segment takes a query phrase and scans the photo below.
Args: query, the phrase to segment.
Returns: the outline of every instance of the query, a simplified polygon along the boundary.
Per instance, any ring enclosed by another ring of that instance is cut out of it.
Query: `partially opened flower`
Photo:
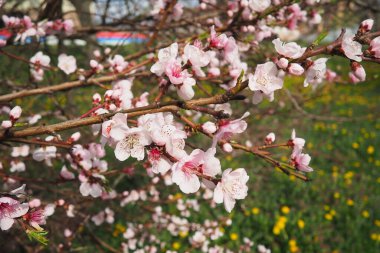
[[[315,61],[312,64],[307,70],[306,73],[306,77],[304,81],[304,87],[306,87],[310,84],[318,84],[322,82],[326,75],[326,63],[328,59],[326,58],[320,58]]]
[[[303,148],[305,144],[305,139],[296,137],[296,134],[295,129],[293,129],[290,141],[290,144],[293,148],[293,152],[291,156],[292,158],[296,156],[296,155],[301,153]]]
[[[213,146],[214,148],[219,140],[223,140],[228,141],[234,134],[238,134],[243,132],[246,130],[247,126],[247,122],[243,119],[248,117],[251,114],[247,111],[241,118],[233,120],[221,120],[219,123],[219,128],[215,135],[214,134],[213,142]]]
[[[342,42],[342,48],[345,54],[349,59],[354,60],[358,62],[361,62],[362,60],[362,45],[358,42],[354,40],[355,36],[355,35],[349,32],[347,32],[343,35]]]
[[[303,47],[303,48],[296,43],[295,42],[285,43],[283,42],[278,38],[272,41],[272,42],[275,46],[276,51],[281,55],[289,58],[294,59],[298,58],[302,56],[306,50],[306,47]]]
[[[216,203],[223,203],[227,211],[231,212],[235,205],[237,199],[244,199],[247,195],[248,189],[247,184],[249,177],[246,172],[245,169],[241,168],[235,170],[229,169],[224,170],[221,181],[217,185],[214,190],[214,196],[213,198]]]

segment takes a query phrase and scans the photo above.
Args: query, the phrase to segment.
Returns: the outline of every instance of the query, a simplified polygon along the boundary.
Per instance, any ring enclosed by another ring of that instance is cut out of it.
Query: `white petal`
[[[219,182],[214,190],[214,193],[213,198],[214,202],[219,204],[222,203],[223,203],[223,196],[224,196],[222,188],[222,184],[220,183]]]

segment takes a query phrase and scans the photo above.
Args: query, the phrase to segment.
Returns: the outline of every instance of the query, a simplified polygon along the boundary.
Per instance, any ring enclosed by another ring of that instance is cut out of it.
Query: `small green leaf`
[[[48,232],[44,230],[40,231],[36,230],[31,230],[27,229],[26,232],[30,240],[34,240],[46,246],[48,243],[48,238],[47,240],[46,236],[48,233]]]

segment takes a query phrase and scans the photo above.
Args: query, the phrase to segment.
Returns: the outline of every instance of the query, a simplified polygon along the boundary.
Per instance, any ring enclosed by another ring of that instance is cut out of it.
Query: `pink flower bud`
[[[370,42],[370,46],[369,49],[370,53],[374,55],[376,58],[380,58],[380,36],[375,38]]]
[[[210,134],[211,134],[215,133],[217,129],[216,125],[212,122],[209,121],[205,123],[202,126],[202,130],[207,133]]]
[[[93,54],[96,58],[100,58],[101,56],[101,54],[99,50],[95,50],[93,53]]]
[[[371,30],[373,26],[374,22],[374,20],[372,19],[366,19],[368,20],[364,20],[361,24],[359,29],[363,32],[367,32]]]
[[[291,63],[289,68],[289,72],[290,74],[298,76],[303,74],[304,72],[304,70],[302,66],[296,63]]]
[[[6,46],[7,42],[6,40],[0,39],[0,47],[2,47]]]
[[[57,202],[58,207],[59,206],[63,206],[65,204],[65,200],[63,199],[59,199]]]
[[[111,48],[106,48],[104,51],[105,54],[107,55],[111,53]]]
[[[70,138],[73,142],[78,141],[81,136],[81,133],[79,132],[74,132],[76,133],[72,134]]]
[[[265,143],[268,144],[272,144],[275,140],[275,134],[272,132],[268,134],[265,138]]]
[[[32,199],[32,200],[28,202],[30,203],[28,203],[30,208],[35,208],[40,206],[41,204],[41,200],[39,199]]]
[[[286,58],[282,58],[277,62],[277,66],[282,69],[286,69],[288,66],[289,62]]]
[[[349,75],[350,82],[355,83],[355,84],[361,81],[355,76],[356,75],[352,72],[350,72]]]
[[[365,81],[366,77],[366,73],[364,67],[363,69],[362,65],[356,62],[352,62],[351,67],[352,70],[354,75],[362,82]]]
[[[6,120],[2,121],[1,127],[5,129],[7,129],[13,126],[12,122],[9,120]]]
[[[92,98],[93,103],[100,103],[101,101],[101,95],[99,93],[95,93]]]
[[[15,106],[10,112],[9,114],[12,121],[14,121],[20,118],[22,111],[22,110],[20,106]]]
[[[227,143],[224,143],[222,148],[225,152],[230,153],[233,151],[233,146],[232,148],[231,144]]]

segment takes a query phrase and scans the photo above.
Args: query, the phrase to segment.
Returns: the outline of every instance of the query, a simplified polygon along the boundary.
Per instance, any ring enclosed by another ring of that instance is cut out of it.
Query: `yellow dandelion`
[[[333,218],[333,216],[329,213],[328,213],[324,215],[325,219],[331,221]]]
[[[238,238],[239,237],[237,233],[231,233],[230,235],[230,239],[234,241],[236,241]]]
[[[380,227],[380,220],[375,220],[374,224],[378,227]]]
[[[251,212],[252,210],[252,214],[257,215],[260,213],[260,209],[256,207],[252,208]]]
[[[375,233],[372,233],[370,236],[371,239],[374,240],[378,240],[378,236],[380,236]]]
[[[281,212],[285,214],[288,214],[290,212],[290,208],[288,206],[284,206],[281,208]]]
[[[334,195],[335,200],[336,199],[340,198],[340,193],[339,192],[335,192]]]
[[[297,222],[298,227],[301,229],[303,229],[305,226],[305,222],[301,219],[300,218]]]
[[[273,234],[278,235],[280,234],[281,230],[278,226],[275,226],[273,229]]]
[[[347,205],[349,206],[353,206],[354,205],[354,201],[352,199],[348,199],[346,202]]]
[[[358,149],[359,148],[359,144],[357,142],[353,142],[355,143],[352,143],[352,147],[355,149]]]
[[[289,241],[289,245],[290,247],[295,246],[297,245],[296,240],[292,239],[290,240]]]
[[[372,155],[374,153],[375,149],[371,144],[369,147],[368,145],[367,152],[368,154]]]
[[[179,250],[181,248],[181,244],[179,242],[175,242],[172,244],[172,248],[176,250]]]
[[[368,211],[367,210],[363,210],[362,212],[362,216],[365,218],[368,218],[370,215]]]

